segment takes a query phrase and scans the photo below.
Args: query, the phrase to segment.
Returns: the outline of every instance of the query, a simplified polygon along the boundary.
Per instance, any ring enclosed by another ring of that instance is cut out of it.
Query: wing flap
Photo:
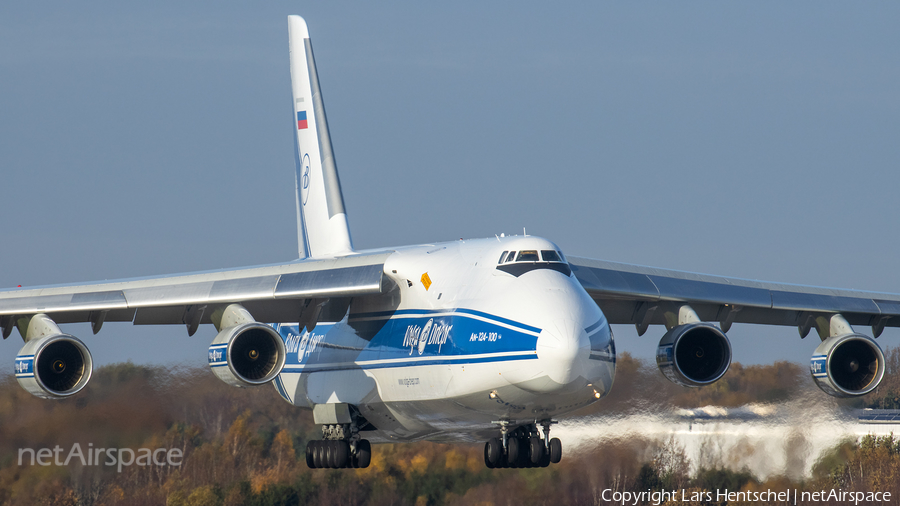
[[[300,297],[305,298],[335,296],[349,296],[380,292],[383,270],[383,265],[365,265],[351,267],[325,270],[308,273],[295,273],[281,276],[275,289],[274,297]]]
[[[128,307],[124,294],[120,289],[113,291],[105,291],[78,293],[42,295],[39,291],[18,297],[12,297],[0,302],[0,315],[42,312],[46,313],[69,310],[81,310],[86,311],[124,308]],[[24,292],[34,292],[30,290]]]

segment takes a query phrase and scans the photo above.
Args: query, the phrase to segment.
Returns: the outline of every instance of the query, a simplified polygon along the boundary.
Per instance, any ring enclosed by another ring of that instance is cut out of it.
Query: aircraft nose
[[[561,319],[555,321],[539,334],[536,347],[538,358],[544,371],[552,381],[561,385],[568,385],[578,379],[587,377],[587,362],[590,358],[590,341],[584,329],[573,320]]]

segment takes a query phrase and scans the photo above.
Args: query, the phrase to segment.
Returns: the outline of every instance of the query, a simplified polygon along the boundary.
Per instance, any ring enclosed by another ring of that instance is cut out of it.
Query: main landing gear
[[[560,462],[562,454],[561,441],[557,438],[549,438],[550,425],[555,422],[547,420],[540,422],[543,430],[543,437],[537,423],[521,426],[511,430],[508,421],[495,422],[500,425],[501,438],[492,438],[485,443],[484,450],[484,457],[485,465],[489,468],[519,468],[546,467],[553,463]]]
[[[356,431],[351,432],[349,423],[341,425],[323,425],[323,440],[312,440],[308,442],[306,450],[306,461],[309,468],[314,469],[329,468],[333,469],[350,468],[368,468],[371,458],[371,446],[368,440],[361,439]]]

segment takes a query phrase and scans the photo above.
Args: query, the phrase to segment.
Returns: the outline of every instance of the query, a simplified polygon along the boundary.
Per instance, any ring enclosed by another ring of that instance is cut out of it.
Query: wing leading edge
[[[383,265],[391,250],[326,259],[309,259],[282,264],[221,271],[193,273],[131,280],[121,280],[69,286],[52,286],[0,291],[0,325],[6,338],[21,319],[40,313],[46,314],[57,323],[92,322],[95,334],[104,321],[131,321],[135,324],[186,324],[191,334],[200,323],[211,323],[210,317],[215,307],[240,302],[257,320],[273,322],[297,322],[311,299],[343,298],[381,293],[383,289]]]

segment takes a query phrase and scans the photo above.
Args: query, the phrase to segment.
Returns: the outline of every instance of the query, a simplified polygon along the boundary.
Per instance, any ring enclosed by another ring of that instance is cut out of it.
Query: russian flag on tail
[[[298,129],[308,129],[307,115],[306,111],[297,111],[297,119]]]

